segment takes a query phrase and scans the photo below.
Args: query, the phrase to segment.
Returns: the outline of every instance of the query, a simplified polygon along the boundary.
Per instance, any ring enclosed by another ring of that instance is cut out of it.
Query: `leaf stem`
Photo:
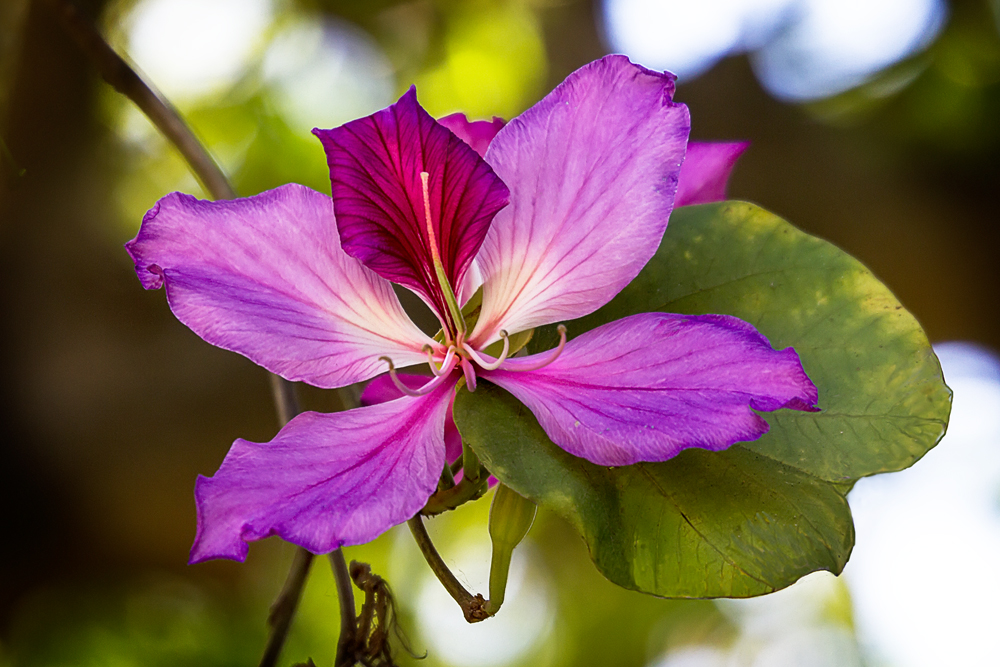
[[[479,480],[474,481],[467,478],[467,472],[463,474],[464,478],[450,488],[439,488],[428,500],[420,514],[428,516],[432,516],[458,507],[465,503],[482,497],[488,490],[487,478],[483,476],[483,470],[479,470]]]
[[[446,565],[429,537],[420,514],[417,514],[407,522],[409,526],[417,544],[429,566],[447,591],[460,606],[467,622],[472,623],[484,620],[490,616],[485,610],[487,602],[481,594],[472,595],[464,587]]]
[[[104,80],[133,102],[176,148],[213,199],[235,199],[236,192],[219,166],[172,105],[149,86],[103,38],[92,21],[88,20],[69,0],[46,0],[63,27],[99,71]],[[271,630],[260,665],[267,667],[275,664],[281,651],[301,596],[314,555],[299,547],[283,587],[272,607],[269,619]],[[343,663],[342,647],[353,644],[356,628],[356,620],[351,582],[342,552],[338,549],[330,554],[341,604],[341,636],[338,645],[337,666]],[[282,427],[299,412],[293,384],[274,374],[270,376],[272,393]]]

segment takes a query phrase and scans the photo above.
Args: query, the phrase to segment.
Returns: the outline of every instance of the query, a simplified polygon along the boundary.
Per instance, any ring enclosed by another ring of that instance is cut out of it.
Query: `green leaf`
[[[853,545],[853,527],[845,495],[858,477],[907,467],[934,446],[944,433],[952,399],[930,345],[917,322],[867,269],[834,246],[802,232],[750,203],[725,202],[676,210],[658,252],[634,282],[609,304],[590,316],[567,323],[571,336],[638,312],[719,313],[735,315],[757,326],[776,348],[794,347],[819,391],[819,414],[785,410],[763,414],[772,428],[763,438],[716,453],[693,448],[666,462],[605,469],[568,454],[550,442],[531,413],[507,393],[484,382],[474,395],[463,389],[456,396],[454,417],[464,439],[498,478],[520,494],[568,519],[585,539],[595,564],[608,579],[625,587],[668,597],[754,596],[782,588],[815,569],[840,573]],[[531,346],[540,351],[556,344],[555,326],[539,329]]]
[[[908,468],[944,436],[952,395],[944,383],[938,361],[919,323],[861,263],[829,243],[804,233],[769,212],[746,202],[724,202],[676,209],[658,252],[636,279],[611,302],[593,314],[567,324],[571,337],[630,314],[649,312],[694,314],[717,313],[736,316],[756,326],[777,349],[793,346],[819,392],[820,414],[786,410],[763,414],[772,431],[745,447],[825,480],[850,482],[862,476]],[[559,339],[552,326],[537,330],[533,350],[549,348]]]
[[[550,442],[528,409],[503,390],[483,382],[474,394],[459,390],[453,412],[464,441],[473,447],[491,472],[518,493],[567,518],[585,539],[594,561],[604,576],[623,587],[670,597],[745,597],[772,592],[819,568],[841,572],[853,544],[853,528],[846,500],[835,486],[737,446],[718,454],[691,448],[668,462],[605,468],[569,454]]]

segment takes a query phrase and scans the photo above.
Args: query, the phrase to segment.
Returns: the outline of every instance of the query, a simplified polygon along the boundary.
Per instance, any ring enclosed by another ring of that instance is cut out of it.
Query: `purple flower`
[[[317,130],[330,164],[333,198],[294,184],[242,200],[209,202],[178,193],[166,196],[146,215],[139,233],[127,246],[145,288],[165,287],[170,306],[178,318],[211,344],[235,351],[288,379],[332,388],[367,380],[396,367],[430,363],[430,376],[399,376],[393,370],[368,389],[366,406],[336,414],[305,413],[290,421],[269,444],[237,440],[215,476],[197,481],[198,530],[190,562],[222,557],[243,560],[250,542],[274,534],[317,553],[368,541],[418,512],[435,489],[447,458],[455,458],[460,441],[449,414],[456,385],[462,377],[471,391],[481,377],[508,390],[531,410],[554,443],[575,455],[606,466],[667,460],[688,446],[719,450],[765,433],[769,425],[752,410],[812,409],[818,395],[793,350],[775,351],[753,327],[733,317],[640,313],[592,330],[545,352],[516,358],[509,356],[510,335],[535,327],[580,318],[608,302],[636,276],[657,249],[677,197],[691,203],[723,197],[724,182],[743,144],[701,145],[682,172],[689,128],[687,107],[673,102],[674,76],[642,69],[620,56],[608,56],[577,71],[539,103],[504,126],[502,121],[468,123],[461,115],[435,121],[418,105],[413,88],[385,110],[332,130]],[[389,281],[404,285],[424,298],[442,324],[443,341],[426,336],[405,316]],[[480,286],[483,302],[475,324],[465,323],[460,308]]]

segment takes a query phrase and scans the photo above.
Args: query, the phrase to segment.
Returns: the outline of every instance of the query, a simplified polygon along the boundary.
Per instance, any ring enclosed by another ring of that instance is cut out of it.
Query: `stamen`
[[[428,344],[422,348],[427,353],[428,361],[432,374],[436,377],[441,375],[445,372],[441,370],[451,362],[456,352],[454,345],[448,347],[446,354],[439,368],[433,357],[433,348]]]
[[[472,365],[466,358],[460,358],[461,365],[465,378],[467,387],[470,392],[474,392],[476,389],[476,375]]]
[[[485,370],[496,370],[505,361],[508,356],[510,345],[509,336],[506,331],[502,330],[498,333],[503,341],[503,348],[500,357],[496,359],[492,362],[488,362],[467,343],[463,343],[463,350]]]
[[[413,397],[418,397],[426,395],[442,384],[453,369],[455,365],[455,358],[453,354],[449,360],[447,356],[448,363],[442,366],[441,373],[428,382],[419,389],[415,390],[409,388],[399,379],[396,373],[394,365],[390,358],[386,356],[379,357],[379,359],[388,363],[390,377],[396,387],[405,395]]]
[[[552,363],[561,355],[566,343],[566,327],[561,324],[557,327],[560,337],[560,341],[557,347],[551,350],[552,354],[548,358],[540,360],[530,365],[524,365],[517,363],[513,364],[509,363],[501,370],[514,371],[532,371],[540,369]]]

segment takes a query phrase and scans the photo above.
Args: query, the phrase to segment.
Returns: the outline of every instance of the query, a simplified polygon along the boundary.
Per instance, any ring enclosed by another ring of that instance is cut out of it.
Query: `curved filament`
[[[503,366],[503,370],[510,371],[532,371],[540,369],[552,363],[561,355],[566,343],[566,327],[560,323],[557,329],[560,336],[560,341],[557,347],[553,348],[549,356],[534,363],[529,365],[509,365]]]
[[[485,370],[496,370],[507,359],[510,347],[509,337],[506,331],[502,330],[498,333],[503,341],[503,348],[500,357],[491,362],[487,362],[485,358],[478,353],[467,343],[463,343],[463,350]]]
[[[425,345],[423,349],[427,354],[429,366],[433,375],[437,377],[447,373],[444,368],[451,364],[456,352],[454,346],[449,346],[445,356],[442,361],[440,367],[436,363],[433,356],[433,351],[430,345]]]
[[[455,365],[455,358],[453,354],[448,363],[443,365],[440,374],[435,377],[418,389],[414,390],[406,386],[397,376],[394,364],[389,357],[385,356],[380,357],[379,359],[388,363],[389,367],[388,371],[391,379],[397,389],[405,395],[413,397],[418,397],[426,395],[445,382],[448,376]]]

